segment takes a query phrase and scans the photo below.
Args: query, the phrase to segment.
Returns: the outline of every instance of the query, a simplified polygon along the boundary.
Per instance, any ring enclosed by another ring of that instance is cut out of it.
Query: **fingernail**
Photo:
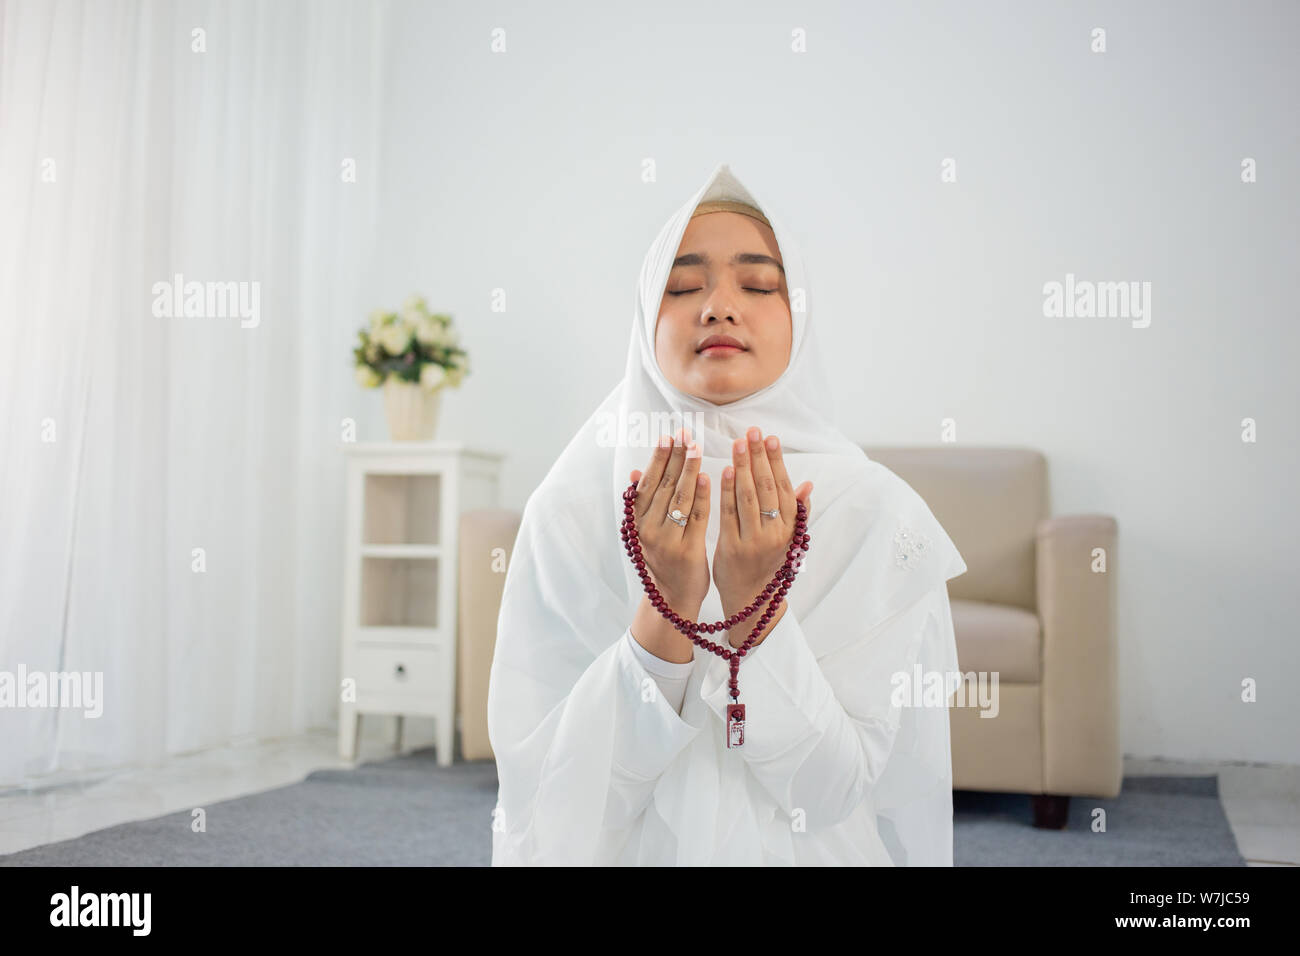
[[[751,426],[747,431],[747,436],[750,442],[756,443],[759,442],[762,436],[761,431],[757,426]]]
[[[670,436],[666,434],[660,436],[658,443],[658,447],[662,448],[666,448],[670,446],[672,442]]]
[[[779,448],[779,439],[775,436],[769,436],[766,440],[766,446],[769,451],[777,451]]]
[[[748,447],[744,439],[737,439],[733,445],[733,449],[736,454],[743,455],[746,451]]]
[[[723,468],[723,477],[728,480],[734,479],[735,471],[734,466],[728,465]]]
[[[699,458],[701,455],[701,451],[697,443],[692,442],[687,448],[686,457],[688,458]]]
[[[701,472],[697,477],[697,487],[702,489],[706,486],[707,482],[707,477],[706,473]]]

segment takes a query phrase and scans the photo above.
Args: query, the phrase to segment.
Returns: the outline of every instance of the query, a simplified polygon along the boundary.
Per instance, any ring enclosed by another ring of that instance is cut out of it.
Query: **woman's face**
[[[792,328],[788,288],[775,235],[770,227],[750,217],[734,212],[713,212],[689,220],[666,285],[655,332],[656,358],[667,380],[679,390],[718,405],[734,402],[773,383],[784,371],[790,359]],[[720,336],[732,340],[733,346],[710,346],[710,340]]]

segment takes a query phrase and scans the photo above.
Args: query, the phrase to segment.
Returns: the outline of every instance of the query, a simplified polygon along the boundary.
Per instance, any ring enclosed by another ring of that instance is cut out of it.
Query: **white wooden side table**
[[[497,507],[502,453],[455,441],[358,443],[346,446],[347,505],[341,653],[342,697],[340,703],[339,753],[354,760],[362,714],[396,715],[400,750],[403,716],[434,717],[437,764],[452,764],[456,726],[457,576],[459,516],[463,510]]]

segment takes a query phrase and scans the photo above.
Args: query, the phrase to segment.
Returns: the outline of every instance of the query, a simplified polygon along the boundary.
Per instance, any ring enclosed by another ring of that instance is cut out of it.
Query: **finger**
[[[799,486],[795,493],[797,500],[804,502],[806,509],[806,518],[810,521],[812,512],[811,505],[811,496],[813,488],[812,482],[806,481]]]
[[[695,480],[696,484],[693,509],[685,529],[685,542],[690,549],[702,548],[708,523],[710,510],[710,492],[708,475],[704,472],[698,472]]]
[[[761,511],[780,510],[781,503],[761,431],[756,425],[747,429],[748,448],[753,480],[758,500],[758,506]],[[764,529],[777,527],[780,523],[789,519],[789,515],[782,512],[775,523],[770,519],[763,518],[760,525]]]
[[[723,468],[720,490],[720,541],[725,536],[734,539],[738,539],[740,534],[740,528],[735,498],[735,467],[729,464]]]
[[[653,503],[653,496],[661,480],[669,459],[673,444],[672,436],[662,435],[652,455],[646,471],[641,477],[637,488],[636,511],[638,522],[649,512]]]
[[[777,491],[782,520],[792,529],[797,514],[795,491],[788,475],[779,439],[774,435],[768,435],[764,443],[768,460],[773,476]]]
[[[746,539],[756,532],[760,518],[758,511],[758,500],[753,480],[747,439],[741,438],[733,442],[733,463],[736,469],[735,484],[735,498],[738,515],[741,540]]]
[[[676,493],[677,483],[684,466],[686,444],[683,435],[684,429],[679,429],[673,437],[673,445],[660,480],[654,492],[649,519],[656,524],[668,524],[667,514],[672,509],[670,502]]]
[[[666,519],[670,524],[667,529],[671,533],[675,533],[683,539],[691,525],[690,516],[693,511],[696,492],[696,479],[700,471],[701,459],[701,450],[697,443],[691,442],[685,447],[684,464],[673,495],[669,502],[669,513],[675,510],[688,517],[685,525],[680,525],[666,515]]]
[[[805,515],[808,522],[805,526],[805,534],[808,534],[808,530],[811,526],[811,494],[813,486],[811,482],[805,482],[799,486],[796,492],[796,500],[804,502],[806,510]],[[802,572],[806,567],[806,555],[800,557],[795,566],[796,572]]]

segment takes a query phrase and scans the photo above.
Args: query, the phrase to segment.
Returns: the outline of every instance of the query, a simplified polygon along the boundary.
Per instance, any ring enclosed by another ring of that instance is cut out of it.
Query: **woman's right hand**
[[[679,429],[677,438],[662,436],[644,474],[634,469],[630,477],[637,485],[634,514],[642,556],[655,584],[673,611],[689,620],[694,620],[708,592],[711,582],[705,540],[709,514],[709,493],[708,476],[700,472],[701,459],[699,446],[688,440],[684,429]],[[675,508],[688,517],[684,528],[667,516]]]

